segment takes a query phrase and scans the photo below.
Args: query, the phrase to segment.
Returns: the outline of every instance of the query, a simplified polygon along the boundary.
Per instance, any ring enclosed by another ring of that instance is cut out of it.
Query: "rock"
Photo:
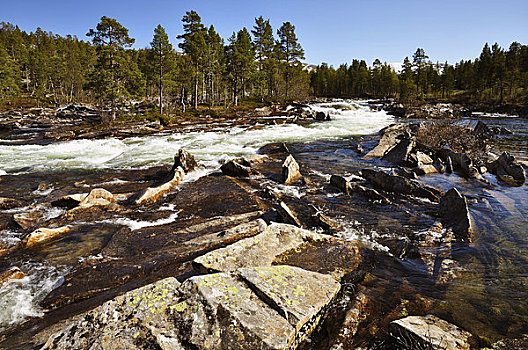
[[[466,198],[460,194],[456,188],[452,188],[441,198],[440,203],[439,212],[445,226],[452,228],[453,231],[457,240],[468,242],[472,242],[472,230],[471,217],[468,208]]]
[[[295,159],[292,155],[289,155],[284,162],[282,166],[282,171],[283,183],[286,185],[290,185],[299,179],[303,177],[302,176],[299,171],[299,166]]]
[[[395,146],[383,155],[382,159],[397,165],[405,165],[409,163],[409,158],[411,153],[415,146],[415,141],[407,137],[403,137]]]
[[[37,208],[31,211],[13,214],[12,218],[13,222],[21,228],[23,229],[27,229],[33,226],[43,217],[43,211]]]
[[[496,342],[492,345],[492,349],[495,350],[524,350],[528,349],[528,335],[524,334],[521,338],[511,339],[503,339]]]
[[[42,349],[55,349],[59,350],[80,349],[143,349],[147,348],[168,349],[183,349],[178,340],[177,330],[172,323],[170,312],[171,308],[178,310],[181,309],[179,288],[180,284],[175,278],[171,277],[138,289],[133,290],[106,303],[85,314],[78,320],[73,322],[64,329],[51,336]]]
[[[428,165],[433,164],[433,159],[425,153],[418,151],[413,156],[413,157],[417,164],[419,164]]]
[[[423,185],[416,181],[412,180],[396,175],[390,175],[382,171],[377,171],[370,169],[363,169],[362,171],[363,177],[369,181],[374,187],[377,187],[386,191],[426,198],[438,203],[441,192],[431,187]]]
[[[176,171],[178,167],[180,167],[185,171],[183,172],[187,173],[194,170],[198,165],[193,155],[187,151],[182,149],[179,149],[178,153],[174,158],[174,163],[172,168],[171,171]]]
[[[241,240],[227,247],[215,250],[193,260],[193,267],[196,271],[201,273],[227,271],[232,271],[238,268],[244,267],[261,266],[270,266],[278,256],[289,250],[297,248],[302,244],[309,241],[316,241],[328,238],[329,236],[322,235],[290,225],[273,223],[269,225],[265,232],[253,237]]]
[[[329,218],[325,215],[319,210],[315,210],[315,215],[314,213],[311,217],[312,225],[317,227],[321,227],[324,230],[328,232],[334,232],[339,231],[340,227],[340,225],[336,222]]]
[[[0,197],[0,210],[13,209],[11,208],[22,207],[24,204],[22,202],[16,199],[3,197]]]
[[[340,289],[340,285],[331,277],[289,266],[275,266],[271,267],[241,269],[234,273],[221,273],[210,275],[192,277],[182,284],[181,290],[188,298],[183,300],[173,311],[175,318],[175,324],[180,325],[181,343],[188,344],[191,348],[204,349],[293,349],[312,332],[317,325],[325,308]]]
[[[511,156],[508,152],[503,152],[494,162],[488,163],[487,167],[490,172],[495,175],[499,178],[515,186],[522,186],[526,181],[526,175],[523,166],[515,160],[515,157]]]
[[[337,175],[332,175],[330,179],[330,185],[340,190],[344,193],[348,195],[350,195],[351,190],[351,186],[349,181],[347,181],[344,177]]]
[[[104,189],[100,188],[96,188],[91,190],[89,194],[79,202],[79,207],[88,207],[96,205],[103,206],[108,205],[111,203],[115,202],[114,196],[108,191]]]
[[[88,195],[88,193],[84,193],[80,194],[74,194],[61,197],[60,198],[56,200],[51,202],[51,205],[55,207],[61,207],[69,209],[72,209],[78,206],[80,202],[84,200]]]
[[[249,166],[246,166],[234,161],[235,160],[230,160],[221,166],[221,170],[225,175],[235,177],[249,177],[255,174],[258,173]]]
[[[495,134],[494,133],[484,122],[480,121],[478,121],[473,131],[474,134],[479,137],[484,137],[486,138],[491,137]]]
[[[364,150],[362,146],[360,145],[362,144],[355,144],[357,145],[353,146],[353,150],[358,154],[360,155],[364,153]]]
[[[418,164],[418,165],[414,170],[415,173],[419,175],[426,175],[436,173],[438,173],[438,171],[436,167],[431,164]]]
[[[446,167],[445,168],[446,173],[451,174],[453,171],[453,167],[452,160],[450,156],[447,156],[445,160]]]
[[[279,215],[285,223],[297,226],[298,227],[302,227],[302,225],[300,221],[297,217],[292,211],[285,203],[281,201],[279,206],[277,209],[277,211]]]
[[[427,349],[450,350],[470,350],[471,334],[433,315],[425,316],[409,316],[405,318],[391,322],[390,327],[390,333],[398,345],[406,349]]]
[[[25,274],[17,267],[12,267],[7,270],[1,273],[0,274],[0,287],[6,283],[7,283],[12,280],[21,279],[25,277]]]
[[[443,149],[438,152],[439,157],[445,161],[449,166],[451,160],[452,164],[452,170],[459,170],[463,176],[470,178],[483,179],[477,169],[473,164],[473,162],[467,154],[453,151],[449,149]],[[447,170],[448,174],[450,172]]]
[[[48,228],[40,228],[32,232],[23,238],[20,244],[26,248],[32,248],[38,245],[40,245],[59,238],[70,231],[70,227],[66,226],[52,229]]]
[[[320,111],[316,113],[315,113],[314,117],[316,121],[321,121],[330,120],[328,119],[329,117],[324,112]]]
[[[400,141],[399,137],[409,131],[409,126],[406,124],[395,124],[381,130],[382,136],[377,146],[372,150],[365,155],[363,159],[368,159],[376,157],[380,158],[382,157],[399,143]]]
[[[184,170],[179,166],[175,171],[171,172],[172,178],[166,182],[156,187],[150,187],[140,192],[136,195],[135,204],[138,205],[142,205],[158,201],[161,197],[168,193],[175,187],[180,183],[183,178],[184,174]]]

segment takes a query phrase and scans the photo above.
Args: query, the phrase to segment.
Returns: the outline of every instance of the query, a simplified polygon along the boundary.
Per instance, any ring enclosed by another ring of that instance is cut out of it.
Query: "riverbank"
[[[526,315],[512,305],[523,298],[521,289],[509,284],[488,285],[487,278],[500,279],[499,271],[522,267],[511,279],[522,283],[525,239],[517,233],[524,226],[526,185],[508,183],[505,178],[477,170],[482,179],[470,178],[472,164],[456,162],[454,153],[446,156],[416,146],[417,127],[407,124],[384,129],[382,135],[371,134],[393,122],[384,112],[374,112],[350,102],[315,106],[313,111],[329,114],[331,120],[310,123],[238,127],[215,132],[200,131],[182,136],[160,134],[106,145],[95,139],[83,146],[93,153],[111,146],[117,151],[96,163],[81,152],[64,161],[52,144],[27,151],[14,145],[12,157],[2,178],[1,197],[14,199],[2,209],[2,235],[11,237],[1,262],[3,268],[18,266],[27,277],[11,279],[11,290],[23,291],[45,267],[54,272],[46,274],[47,281],[31,288],[47,291],[35,299],[39,305],[28,322],[3,332],[3,348],[29,348],[46,342],[51,334],[67,326],[98,327],[105,330],[130,328],[131,344],[162,344],[167,337],[184,348],[214,341],[218,330],[226,343],[235,334],[253,340],[265,336],[239,315],[256,306],[241,305],[242,309],[232,309],[233,296],[221,289],[201,290],[202,280],[215,271],[236,271],[224,280],[225,284],[241,278],[244,284],[230,285],[260,303],[259,312],[279,315],[272,329],[281,331],[287,344],[305,349],[347,348],[357,346],[398,347],[398,335],[419,334],[419,329],[410,332],[391,322],[411,316],[434,314],[473,334],[459,333],[455,337],[477,347],[489,345],[502,338],[520,338]],[[255,268],[254,256],[270,265],[293,266],[318,275],[296,271],[290,278],[308,274],[316,287],[329,276],[339,283],[338,293],[331,288],[319,293],[329,298],[311,302],[311,295],[297,289],[298,283],[287,286],[288,300],[276,298],[265,277],[251,278],[247,269]],[[171,280],[149,287],[172,293],[170,305],[157,305],[166,318],[149,327],[149,316],[132,302],[136,298],[157,304],[156,295],[142,289],[86,314],[92,308],[123,293],[172,275],[184,286]],[[453,208],[460,203],[472,227],[454,227],[445,207]],[[180,153],[171,173],[172,158],[179,147],[183,147],[192,151],[203,168],[189,169]],[[202,304],[217,317],[197,324],[184,311]],[[112,323],[95,318],[123,303],[131,306]],[[220,305],[194,299],[196,287],[202,295],[224,293],[227,299]],[[4,295],[4,310],[21,308],[17,302],[33,292]],[[48,346],[61,348],[79,339],[73,330]],[[57,237],[29,248],[30,238],[52,233]],[[213,323],[222,317],[242,326],[231,333],[226,325]],[[454,173],[440,173],[450,157]],[[487,316],[487,305],[502,310],[494,316]],[[504,316],[510,320],[508,328],[497,328]],[[94,340],[101,336],[94,329],[84,336]],[[504,291],[516,292],[511,300],[503,300]],[[281,244],[273,245],[273,233],[281,237]],[[227,268],[221,257],[237,264]],[[35,158],[35,154],[49,153],[49,158]],[[166,324],[178,325],[171,334]],[[265,236],[263,247],[254,240]],[[80,140],[58,143],[67,146]],[[200,329],[191,335],[186,329]],[[139,320],[128,325],[126,319]],[[295,118],[291,115],[276,120]]]

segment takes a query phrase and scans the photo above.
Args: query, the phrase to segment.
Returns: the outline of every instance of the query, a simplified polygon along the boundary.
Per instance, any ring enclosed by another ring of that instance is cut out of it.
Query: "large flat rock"
[[[325,236],[287,224],[281,224],[273,223],[262,233],[256,236],[239,241],[227,247],[215,250],[195,259],[193,263],[195,270],[203,273],[210,272],[231,271],[243,267],[270,266],[278,256],[287,251],[298,247],[304,243],[310,241],[323,240]]]

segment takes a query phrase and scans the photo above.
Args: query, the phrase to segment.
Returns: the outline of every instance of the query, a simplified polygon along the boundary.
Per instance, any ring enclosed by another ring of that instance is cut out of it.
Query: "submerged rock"
[[[374,186],[386,191],[426,198],[437,203],[441,192],[429,186],[423,185],[418,182],[401,176],[388,174],[382,171],[378,171],[370,169],[363,169],[362,172],[363,177],[367,180]]]
[[[290,185],[302,177],[301,173],[299,171],[299,166],[295,159],[292,155],[289,155],[284,162],[282,166],[282,171],[283,183],[286,185]]]
[[[179,166],[174,172],[171,172],[172,178],[166,182],[156,187],[150,187],[145,190],[140,192],[135,200],[135,205],[142,205],[158,201],[162,197],[169,192],[180,183],[183,178],[184,174],[184,170]]]
[[[439,212],[442,217],[442,220],[445,226],[452,228],[456,239],[460,241],[468,242],[472,242],[472,235],[473,231],[471,221],[471,217],[468,208],[466,198],[460,194],[460,193],[456,188],[452,188],[441,198],[440,203]]]
[[[29,248],[35,247],[35,246],[43,244],[56,239],[69,232],[71,227],[65,226],[64,227],[54,228],[40,228],[32,232],[23,238],[20,244],[24,247]]]
[[[398,345],[406,349],[424,349],[447,350],[469,350],[471,347],[471,334],[446,321],[432,315],[425,316],[409,316],[405,318],[391,322],[390,327],[390,333]]]

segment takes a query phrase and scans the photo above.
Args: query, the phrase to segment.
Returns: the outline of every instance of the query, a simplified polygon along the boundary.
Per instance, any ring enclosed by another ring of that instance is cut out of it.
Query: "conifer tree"
[[[264,99],[264,91],[267,84],[268,86],[268,92],[271,96],[271,90],[273,83],[273,71],[274,61],[273,52],[275,44],[272,27],[271,27],[269,19],[265,21],[261,15],[259,18],[255,18],[255,24],[251,32],[253,35],[253,45],[256,56],[257,66],[256,83],[262,102]]]
[[[157,74],[158,80],[159,104],[160,114],[163,114],[163,89],[165,77],[169,74],[173,68],[174,60],[174,51],[164,28],[159,24],[154,30],[154,34],[152,42],[150,43],[153,56],[153,67]]]
[[[304,59],[304,51],[297,38],[295,31],[295,27],[289,22],[284,22],[277,32],[279,39],[277,43],[277,52],[279,60],[284,63],[285,91],[286,99],[288,98],[289,86],[289,81],[291,73],[291,65],[298,63],[300,59]]]

